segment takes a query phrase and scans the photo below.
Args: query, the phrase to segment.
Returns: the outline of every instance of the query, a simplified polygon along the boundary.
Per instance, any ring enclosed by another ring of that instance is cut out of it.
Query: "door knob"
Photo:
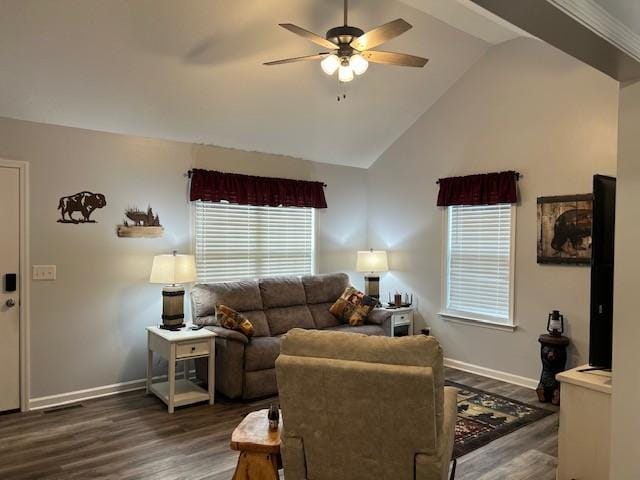
[[[5,303],[5,305],[9,308],[11,308],[15,306],[15,302],[14,299],[8,299]]]

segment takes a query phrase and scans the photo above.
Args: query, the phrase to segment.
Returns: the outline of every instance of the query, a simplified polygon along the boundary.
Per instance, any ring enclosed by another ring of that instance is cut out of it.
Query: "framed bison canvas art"
[[[539,263],[590,265],[591,256],[591,243],[592,209],[593,199],[591,194],[582,194],[582,195],[539,197],[537,201],[537,224],[538,228],[537,249],[537,259]]]

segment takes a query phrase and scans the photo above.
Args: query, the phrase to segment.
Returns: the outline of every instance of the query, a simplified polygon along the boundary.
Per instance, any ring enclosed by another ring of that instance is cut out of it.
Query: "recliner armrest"
[[[205,328],[215,333],[217,336],[227,340],[231,340],[239,342],[243,344],[248,344],[249,340],[247,336],[240,332],[233,330],[228,329],[218,326],[206,326]]]
[[[455,427],[457,419],[457,399],[459,391],[458,388],[446,386],[444,389],[444,394],[443,419],[442,432],[439,439],[439,453],[447,457],[447,461],[451,460],[455,436]]]
[[[415,461],[416,480],[447,480],[449,475],[449,468],[452,457],[455,434],[455,425],[457,418],[457,401],[458,389],[451,387],[445,387],[444,390],[443,426],[438,438],[437,455],[416,454]]]

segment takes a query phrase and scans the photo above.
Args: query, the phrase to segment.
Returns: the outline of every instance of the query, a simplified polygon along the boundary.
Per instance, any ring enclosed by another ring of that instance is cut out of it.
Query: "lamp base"
[[[166,330],[172,331],[176,331],[180,330],[185,327],[186,327],[186,324],[184,323],[179,324],[181,325],[175,325],[177,326],[171,325],[167,325],[163,324],[159,325],[159,328]]]
[[[172,330],[176,330],[184,326],[184,297],[185,291],[183,287],[179,285],[173,285],[171,286],[164,286],[162,292],[163,301],[162,324],[162,328]]]
[[[380,295],[379,292],[380,276],[364,276],[365,284],[365,295],[375,298],[379,300]]]

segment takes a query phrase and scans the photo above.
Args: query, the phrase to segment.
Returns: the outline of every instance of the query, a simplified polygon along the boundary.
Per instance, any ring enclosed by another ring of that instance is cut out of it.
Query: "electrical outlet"
[[[32,279],[37,281],[50,280],[56,280],[56,265],[32,265]]]

